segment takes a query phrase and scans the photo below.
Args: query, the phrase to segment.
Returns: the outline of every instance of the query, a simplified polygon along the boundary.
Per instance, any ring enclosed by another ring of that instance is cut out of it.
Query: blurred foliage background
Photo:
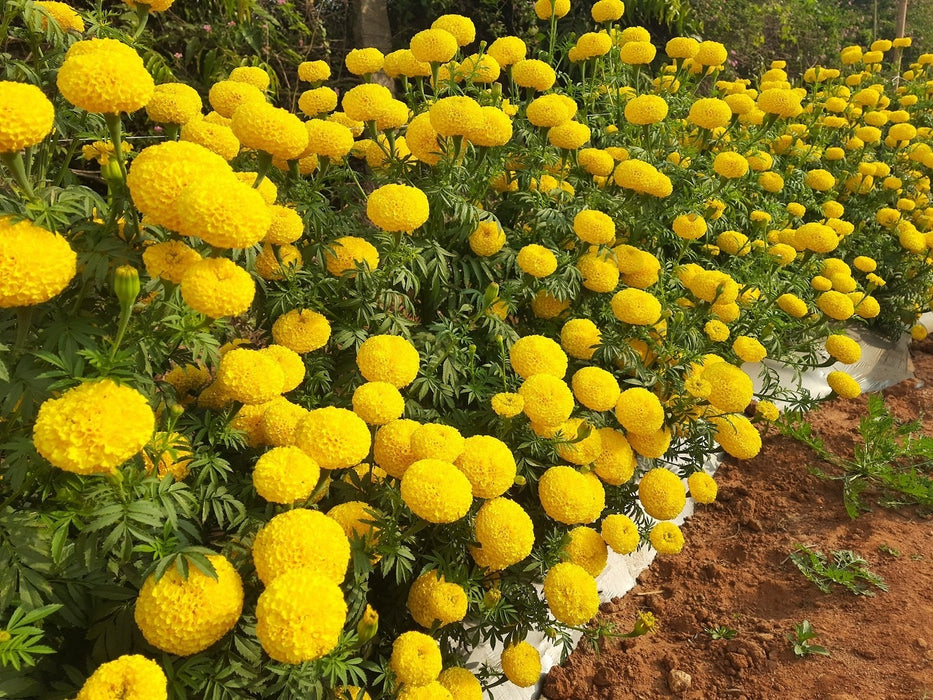
[[[329,59],[337,86],[348,87],[357,81],[346,71],[341,58],[349,48],[374,45],[384,51],[407,47],[411,35],[430,26],[431,19],[445,13],[464,13],[462,1],[454,0],[185,0],[153,18],[156,51],[172,59],[169,66],[176,79],[203,89],[227,74],[231,65],[264,65],[272,69],[281,106],[293,109],[298,93],[295,66],[303,60]],[[898,0],[628,0],[622,24],[646,26],[655,44],[662,47],[670,37],[681,35],[720,41],[730,50],[730,65],[737,75],[753,74],[778,56],[785,60],[791,79],[813,64],[831,60],[847,44],[869,45],[875,38],[894,38]],[[478,37],[488,39],[512,33],[529,41],[546,27],[535,18],[532,0],[475,0],[467,12],[476,25]],[[911,59],[933,45],[933,0],[909,0],[905,33],[915,41],[906,58]],[[560,21],[564,35],[587,30],[591,1],[575,0],[570,14]],[[75,2],[76,6],[107,12],[131,12],[123,5],[102,0]],[[242,55],[244,45],[252,49],[251,55]]]

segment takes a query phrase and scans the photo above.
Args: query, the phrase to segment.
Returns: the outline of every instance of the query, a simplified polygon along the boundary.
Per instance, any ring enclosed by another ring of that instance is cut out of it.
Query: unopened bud
[[[502,595],[500,588],[496,587],[489,590],[485,593],[483,602],[485,607],[490,609],[496,606],[501,601]]]
[[[132,307],[140,291],[140,282],[137,270],[133,267],[128,265],[124,265],[117,268],[115,272],[114,283],[114,289],[122,309],[127,309]]]
[[[378,630],[379,620],[378,613],[373,609],[371,605],[367,604],[366,608],[362,617],[357,625],[357,632],[360,644],[366,643],[373,638]]]

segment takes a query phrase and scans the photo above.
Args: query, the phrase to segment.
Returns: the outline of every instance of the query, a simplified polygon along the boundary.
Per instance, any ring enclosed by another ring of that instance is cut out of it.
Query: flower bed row
[[[0,226],[2,464],[0,615],[7,620],[0,660],[28,694],[80,697],[319,697],[480,698],[484,687],[536,684],[542,663],[526,636],[539,631],[567,650],[579,635],[644,634],[654,621],[634,620],[632,632],[593,625],[608,551],[677,554],[686,543],[675,521],[690,496],[700,505],[716,498],[716,483],[701,467],[717,448],[743,460],[761,449],[759,426],[811,401],[768,375],[758,391],[742,364],[771,359],[801,367],[858,361],[862,350],[846,332],[860,324],[890,336],[926,333],[916,320],[930,302],[931,54],[899,70],[908,38],[845,49],[841,69],[814,66],[795,87],[778,62],[754,81],[724,78],[725,46],[678,36],[660,53],[640,26],[621,29],[622,2],[601,0],[592,6],[593,31],[574,37],[558,32],[566,3],[538,0],[548,47],[530,47],[515,36],[478,43],[469,18],[445,14],[401,51],[354,50],[345,63],[361,82],[338,97],[323,61],[299,65],[301,116],[273,104],[266,70],[244,64],[203,94],[170,78],[145,43],[145,17],[165,6],[139,4],[130,34],[56,2],[17,2],[1,16],[22,50],[0,83],[0,153],[9,181]],[[861,392],[851,374],[833,370],[828,383],[842,397]],[[486,644],[501,654],[497,663],[461,666],[469,651]]]

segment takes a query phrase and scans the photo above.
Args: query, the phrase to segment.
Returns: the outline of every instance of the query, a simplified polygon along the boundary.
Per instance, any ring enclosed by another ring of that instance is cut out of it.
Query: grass
[[[790,558],[804,576],[818,587],[823,593],[830,593],[833,584],[843,587],[855,595],[874,596],[873,586],[887,592],[888,587],[883,578],[868,569],[868,563],[863,557],[849,550],[832,551],[829,558],[819,550],[803,545],[797,545],[795,551],[790,554]]]

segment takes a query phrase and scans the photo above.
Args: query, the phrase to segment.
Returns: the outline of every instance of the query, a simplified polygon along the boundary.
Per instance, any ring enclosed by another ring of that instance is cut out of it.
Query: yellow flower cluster
[[[86,681],[78,693],[76,700],[112,700],[117,697],[126,700],[164,700],[168,697],[166,677],[160,666],[155,662],[140,655],[124,655],[112,661],[101,664]]]
[[[0,216],[0,308],[31,306],[48,301],[63,291],[76,274],[77,256],[65,238],[25,220],[17,221],[11,216]]]

